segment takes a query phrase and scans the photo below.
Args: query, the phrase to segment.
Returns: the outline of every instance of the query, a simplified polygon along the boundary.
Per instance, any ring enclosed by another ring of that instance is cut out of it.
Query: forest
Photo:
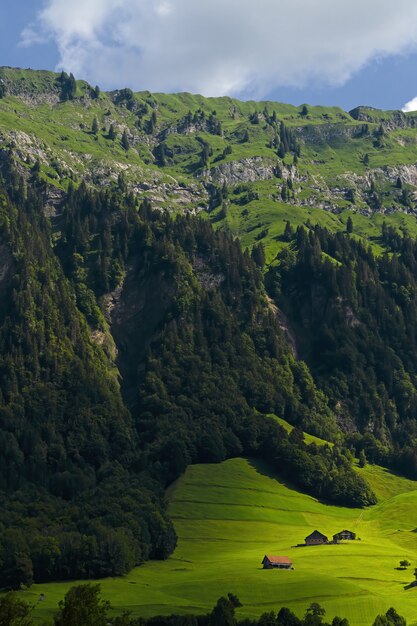
[[[417,477],[417,458],[415,413],[417,404],[417,384],[415,355],[416,343],[417,295],[416,271],[417,265],[417,243],[405,232],[400,232],[383,223],[380,238],[386,250],[377,257],[369,247],[349,233],[331,233],[319,226],[310,229],[300,228],[293,232],[291,245],[281,253],[280,265],[268,272],[267,280],[270,290],[295,327],[300,350],[317,385],[329,400],[330,407],[345,432],[345,442],[372,462],[392,467],[413,478]]]
[[[236,455],[261,456],[311,494],[351,506],[365,506],[376,502],[373,492],[352,467],[352,447],[365,447],[367,435],[344,443],[326,387],[316,383],[306,363],[296,359],[287,343],[265,289],[264,280],[256,255],[242,250],[240,243],[226,232],[214,229],[205,219],[153,210],[149,201],[140,202],[119,186],[99,192],[83,184],[69,189],[54,220],[44,217],[44,186],[36,167],[26,179],[7,161],[0,172],[0,249],[4,268],[0,284],[0,463],[1,469],[0,560],[2,564],[0,586],[11,589],[34,582],[120,575],[150,558],[166,559],[176,546],[175,530],[165,511],[164,490],[190,463],[217,462]],[[302,429],[337,442],[335,447],[304,444]],[[279,414],[297,427],[289,436],[267,413]],[[282,292],[286,283],[282,273]]]

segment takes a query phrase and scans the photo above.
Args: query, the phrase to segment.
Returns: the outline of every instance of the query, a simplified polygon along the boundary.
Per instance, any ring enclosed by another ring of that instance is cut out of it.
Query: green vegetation
[[[295,490],[271,475],[265,466],[256,461],[234,459],[215,465],[198,465],[188,468],[184,476],[169,489],[169,512],[174,521],[179,540],[178,546],[172,557],[163,563],[151,562],[133,571],[126,577],[101,581],[102,594],[120,614],[125,608],[137,616],[177,613],[186,614],[203,614],[210,610],[218,597],[232,590],[244,606],[236,611],[239,618],[257,618],[263,613],[287,606],[301,617],[310,603],[317,602],[325,608],[327,620],[341,614],[356,626],[370,626],[378,613],[385,613],[392,605],[405,617],[410,625],[415,624],[415,589],[404,589],[413,579],[413,570],[417,562],[417,550],[415,542],[417,483],[394,475],[376,465],[362,470],[381,499],[377,506],[362,511],[322,504],[313,498]],[[20,596],[29,601],[44,592],[45,600],[37,606],[34,614],[37,619],[50,617],[68,588],[68,584],[36,585]],[[361,539],[336,545],[295,548],[316,527],[329,536],[345,528],[355,531]],[[293,560],[295,571],[262,570],[261,562],[265,553],[289,556]],[[403,558],[411,562],[410,570],[396,569]]]
[[[322,446],[326,445],[332,447],[333,443],[320,438],[305,432],[303,432],[303,438],[306,444],[316,443],[318,446]],[[290,433],[294,430],[294,426],[282,418],[278,417],[272,414],[267,417],[271,417],[273,419],[289,433]]]
[[[218,599],[213,609],[207,615],[181,615],[175,614],[145,618],[134,618],[127,610],[116,616],[110,614],[111,606],[109,602],[101,600],[100,585],[77,585],[70,589],[59,604],[59,610],[54,616],[54,626],[106,626],[110,624],[116,626],[253,626],[349,626],[348,619],[335,616],[330,622],[325,619],[326,611],[318,602],[312,602],[301,619],[286,607],[282,607],[278,612],[272,611],[263,613],[259,619],[240,619],[237,611],[242,605],[236,594],[230,593]],[[6,626],[34,626],[30,614],[34,606],[17,599],[15,594],[9,594],[0,601],[0,622]],[[406,620],[392,607],[376,618],[372,626],[406,626]],[[39,602],[45,598],[41,594]]]
[[[230,190],[227,200],[227,212],[213,211],[210,218],[219,226],[229,228],[241,237],[245,245],[252,245],[260,237],[265,243],[269,263],[283,246],[279,239],[286,218],[296,225],[311,221],[339,230],[345,229],[347,217],[351,215],[357,236],[373,238],[382,211],[387,213],[386,220],[393,225],[403,220],[410,232],[416,233],[413,192],[416,186],[415,115],[360,108],[349,114],[335,107],[299,107],[270,102],[242,102],[229,98],[205,98],[185,93],[172,95],[141,93],[135,94],[128,88],[106,94],[73,76],[0,67],[3,93],[0,104],[0,149],[10,150],[23,167],[29,167],[37,157],[41,164],[41,175],[49,184],[66,189],[70,180],[87,179],[91,184],[111,186],[123,170],[128,184],[142,197],[153,199],[163,209],[216,209],[212,201],[225,184]],[[235,197],[234,190],[243,183],[248,186],[247,202],[242,209],[242,197]],[[98,124],[97,133],[92,128],[95,119]],[[398,179],[405,183],[400,189],[396,184]]]
[[[163,509],[162,490],[182,474],[190,463],[222,461],[241,454],[260,456],[311,493],[348,506],[366,506],[376,501],[369,486],[352,470],[352,454],[340,444],[341,437],[324,394],[317,389],[305,363],[296,360],[284,338],[264,292],[263,276],[251,258],[229,234],[213,230],[208,221],[154,211],[146,200],[139,207],[133,195],[119,191],[95,191],[84,184],[69,187],[53,231],[42,210],[44,184],[36,167],[27,183],[5,159],[0,182],[2,189],[1,233],[4,264],[0,318],[1,373],[0,388],[2,507],[0,518],[0,585],[11,589],[37,582],[120,575],[149,558],[166,558],[176,546],[175,532]],[[339,441],[333,448],[304,443],[301,428]],[[285,415],[297,426],[290,434],[259,411]],[[116,375],[119,371],[124,378],[120,389]]]
[[[280,264],[268,271],[267,280],[271,294],[290,320],[296,333],[300,351],[321,389],[325,392],[341,423],[354,423],[360,433],[348,435],[347,440],[361,456],[361,466],[368,460],[390,466],[413,478],[417,477],[417,454],[415,446],[415,408],[417,404],[414,330],[417,318],[417,286],[415,278],[417,263],[417,246],[415,240],[382,223],[381,242],[389,252],[377,257],[361,242],[345,233],[333,234],[318,226],[308,230],[298,228],[291,246],[279,254]]]
[[[153,562],[123,579],[106,579],[103,590],[120,594],[119,603],[149,615],[166,610],[207,613],[223,593],[238,592],[248,616],[287,602],[300,616],[308,604],[298,595],[302,589],[313,603],[325,597],[328,615],[345,614],[356,624],[371,624],[377,612],[386,612],[392,604],[410,618],[413,589],[404,592],[408,570],[393,570],[403,560],[414,564],[414,483],[374,467],[375,462],[417,478],[417,333],[416,115],[360,109],[348,113],[335,108],[244,102],[226,98],[138,93],[125,89],[106,94],[71,75],[0,68],[0,469],[0,585],[9,588],[51,581],[123,575],[148,559],[166,559],[176,546],[176,535],[165,509],[164,490],[186,472],[176,489],[190,489],[190,506],[173,495],[170,507],[181,540],[174,558],[165,565]],[[317,525],[330,535],[336,522],[360,531],[365,541],[310,550],[290,547]],[[281,586],[255,567],[265,552],[285,549],[300,563]],[[216,463],[242,456],[253,458],[254,468],[239,460],[204,469],[211,477],[205,486],[192,485],[204,462]],[[45,605],[61,596],[67,582],[49,586]],[[151,584],[152,576],[159,578],[144,600],[135,600],[135,588]],[[310,495],[301,494],[268,476],[271,471]],[[234,467],[242,484],[226,492],[224,472],[232,487]],[[331,550],[339,550],[350,564],[345,567]],[[352,615],[339,608],[342,597]],[[204,539],[214,550],[202,549]]]

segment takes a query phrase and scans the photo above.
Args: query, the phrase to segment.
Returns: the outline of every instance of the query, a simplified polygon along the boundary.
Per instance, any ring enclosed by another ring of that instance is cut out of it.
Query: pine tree
[[[76,93],[77,86],[76,85],[76,81],[74,76],[71,72],[68,81],[68,88],[67,86],[68,94],[68,98],[71,100],[75,97]]]
[[[99,128],[98,121],[96,117],[93,119],[92,126],[92,133],[95,135],[97,135]]]
[[[123,132],[121,142],[121,144],[124,149],[124,150],[128,151],[130,147],[129,141],[126,129]]]
[[[294,230],[290,222],[286,220],[286,223],[283,236],[285,241],[287,242],[291,242],[293,240],[294,236]]]
[[[108,136],[110,140],[115,140],[115,139],[117,135],[114,126],[114,124],[111,124],[109,130]]]
[[[261,241],[260,243],[254,246],[251,253],[251,258],[260,269],[263,269],[265,262],[266,259],[264,246]]]
[[[353,222],[351,217],[349,215],[346,224],[346,231],[349,235],[350,234],[353,232]]]

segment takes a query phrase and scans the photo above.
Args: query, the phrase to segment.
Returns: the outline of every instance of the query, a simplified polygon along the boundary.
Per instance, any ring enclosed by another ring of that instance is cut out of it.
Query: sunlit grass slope
[[[380,504],[368,510],[348,509],[326,505],[280,482],[258,464],[244,459],[233,459],[218,465],[198,465],[189,467],[186,473],[169,491],[170,510],[179,536],[178,548],[168,562],[149,562],[124,578],[101,581],[103,594],[117,610],[130,609],[135,616],[174,612],[206,612],[220,595],[229,592],[237,593],[244,606],[238,611],[241,616],[256,616],[285,605],[300,614],[315,600],[324,606],[329,616],[340,614],[348,617],[352,626],[370,625],[378,612],[386,611],[392,605],[407,618],[409,624],[417,623],[417,589],[403,589],[413,579],[412,572],[417,565],[417,535],[412,532],[417,526],[417,483],[394,475],[381,468],[367,466],[362,472],[371,483],[380,498]],[[23,595],[34,602],[41,592],[47,595],[34,611],[38,618],[49,618],[70,584],[37,585]],[[316,528],[329,536],[345,528],[355,531],[362,540],[336,545],[302,548],[293,547]],[[294,562],[294,571],[263,571],[261,561],[265,553],[288,555]],[[408,571],[397,570],[398,562],[406,557],[413,565]]]

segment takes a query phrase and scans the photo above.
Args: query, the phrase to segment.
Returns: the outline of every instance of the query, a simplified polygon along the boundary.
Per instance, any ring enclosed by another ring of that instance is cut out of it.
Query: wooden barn
[[[328,537],[323,534],[317,530],[315,530],[315,531],[305,538],[305,544],[308,545],[320,545],[327,544],[328,542]]]
[[[265,555],[262,564],[264,569],[275,569],[273,568],[282,569],[292,569],[293,565],[291,560],[286,556],[277,556]]]
[[[344,530],[334,535],[333,536],[333,542],[337,542],[345,540],[355,540],[357,535],[353,532],[348,530]]]

